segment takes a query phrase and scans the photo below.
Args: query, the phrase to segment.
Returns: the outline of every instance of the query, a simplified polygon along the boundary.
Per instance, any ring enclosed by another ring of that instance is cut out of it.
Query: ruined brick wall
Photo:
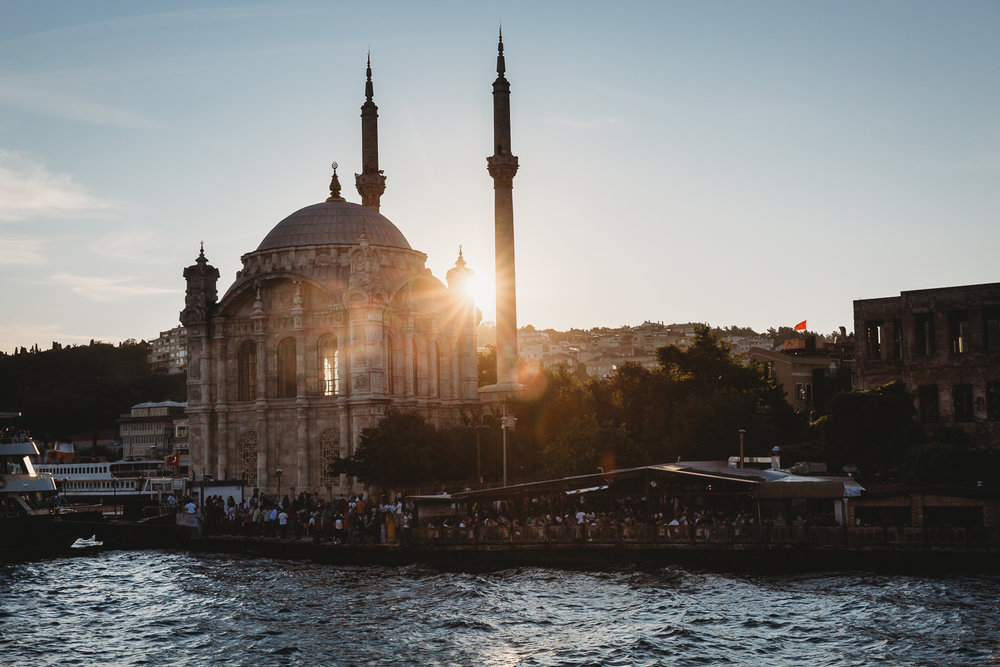
[[[902,381],[915,398],[915,407],[929,432],[941,425],[963,428],[977,443],[1000,448],[1000,416],[997,409],[1000,387],[1000,342],[996,334],[1000,308],[1000,282],[978,285],[901,292],[900,296],[854,301],[854,314],[857,345],[856,386],[861,390],[874,388],[892,381]],[[936,406],[929,405],[936,397]]]

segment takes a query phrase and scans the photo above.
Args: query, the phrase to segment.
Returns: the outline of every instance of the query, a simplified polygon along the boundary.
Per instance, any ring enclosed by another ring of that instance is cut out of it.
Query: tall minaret
[[[496,289],[497,384],[517,383],[516,370],[518,356],[517,343],[516,298],[512,190],[513,178],[518,168],[518,158],[511,153],[510,136],[510,86],[504,75],[505,69],[501,29],[498,44],[497,71],[498,76],[493,85],[494,113],[494,154],[487,158],[489,172],[494,181],[495,197],[495,255]]]
[[[385,190],[385,177],[379,168],[378,159],[378,132],[377,127],[378,109],[373,100],[373,89],[372,74],[369,52],[366,72],[367,78],[365,92],[367,101],[361,106],[362,130],[362,174],[356,174],[356,187],[361,196],[363,205],[379,211],[380,205],[380,198]]]

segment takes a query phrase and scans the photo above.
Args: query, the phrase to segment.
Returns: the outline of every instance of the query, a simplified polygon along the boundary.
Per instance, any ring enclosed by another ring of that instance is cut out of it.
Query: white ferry
[[[171,493],[178,498],[182,497],[186,488],[186,479],[169,475],[163,460],[138,460],[92,463],[42,463],[34,465],[38,472],[50,474],[55,481],[61,496],[69,502],[113,505],[131,503],[138,501],[151,504],[163,504]]]
[[[16,558],[57,552],[67,547],[90,527],[85,522],[101,518],[99,513],[66,510],[57,507],[55,502],[56,486],[52,477],[34,470],[31,458],[40,454],[35,442],[23,435],[9,435],[0,427],[0,562],[10,557]],[[17,413],[0,413],[0,418],[10,418]]]

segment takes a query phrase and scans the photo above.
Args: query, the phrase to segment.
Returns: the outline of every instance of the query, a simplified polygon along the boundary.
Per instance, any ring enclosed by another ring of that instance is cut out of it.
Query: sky
[[[992,1],[696,2],[143,2],[6,0],[0,32],[0,349],[151,338],[176,325],[184,303],[183,269],[194,262],[200,245],[220,274],[220,295],[233,283],[241,261],[279,221],[300,208],[325,200],[334,159],[348,200],[360,203],[351,175],[361,169],[360,105],[364,102],[365,59],[370,49],[379,122],[380,163],[388,180],[380,211],[394,222],[441,280],[461,252],[488,295],[493,267],[493,192],[485,158],[492,153],[492,98],[498,26],[502,24],[512,110],[512,148],[521,163],[514,184],[518,324],[559,329],[683,322],[765,329],[807,321],[810,331],[853,330],[853,301],[918,289],[1000,281],[1000,3]],[[483,296],[484,320],[495,319],[487,296]]]

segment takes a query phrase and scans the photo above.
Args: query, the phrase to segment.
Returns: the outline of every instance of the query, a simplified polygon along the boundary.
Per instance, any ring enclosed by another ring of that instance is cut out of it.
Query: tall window
[[[297,378],[296,343],[295,339],[290,337],[282,340],[278,347],[278,379],[277,396],[283,398],[295,397],[297,393],[296,376]]]
[[[339,434],[335,429],[330,428],[322,430],[319,437],[320,445],[320,454],[322,468],[320,474],[322,487],[330,487],[339,485],[339,475],[333,474],[333,464],[341,457],[341,453],[339,439]]]
[[[443,360],[440,343],[436,342],[434,344],[434,349],[436,357],[436,364],[437,376],[436,380],[438,397],[444,397],[443,383],[444,377]]]
[[[932,313],[920,313],[915,316],[915,348],[914,353],[919,356],[925,356],[933,354],[935,350],[935,345],[933,315]]]
[[[417,343],[415,339],[412,340],[412,362],[413,384],[413,395],[419,395],[419,353]]]
[[[987,418],[992,421],[1000,421],[1000,382],[988,382],[986,385],[986,400]]]
[[[395,390],[396,358],[394,350],[394,338],[390,335],[386,335],[387,373],[387,393],[394,396]]]
[[[877,360],[882,358],[882,321],[870,321],[865,325],[868,359]]]
[[[256,487],[258,482],[257,473],[257,437],[256,432],[250,431],[243,434],[240,443],[240,476],[248,486]]]
[[[928,385],[918,387],[918,394],[920,418],[922,422],[929,423],[936,423],[939,419],[939,404],[938,389],[936,385]]]
[[[969,337],[969,331],[968,312],[964,310],[958,310],[949,312],[949,327],[950,349],[953,354],[963,354],[968,352]]]
[[[902,322],[898,319],[894,319],[892,323],[893,330],[892,333],[892,359],[902,359],[903,353],[902,330]]]
[[[257,395],[257,347],[255,341],[247,341],[239,347],[238,360],[238,400],[243,401],[255,400]]]
[[[973,410],[972,387],[968,384],[953,385],[953,396],[954,418],[955,422],[970,422],[973,418]]]
[[[325,396],[336,396],[339,392],[339,380],[340,376],[338,343],[335,335],[330,334],[322,337],[319,344],[320,393]]]
[[[1000,307],[985,308],[983,313],[984,327],[984,347],[987,351],[992,352],[1000,351]]]

